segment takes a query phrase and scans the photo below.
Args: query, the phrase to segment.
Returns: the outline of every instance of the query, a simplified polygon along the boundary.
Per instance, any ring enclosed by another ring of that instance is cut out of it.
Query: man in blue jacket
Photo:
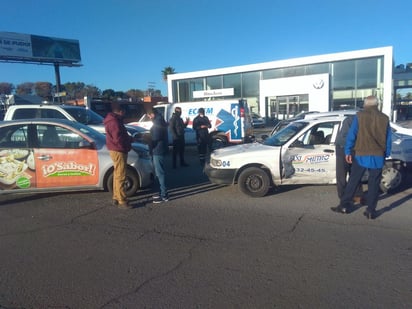
[[[345,147],[345,157],[347,162],[352,165],[351,172],[348,183],[340,200],[340,204],[336,207],[331,208],[334,212],[347,213],[349,208],[352,207],[352,201],[358,185],[365,171],[368,170],[369,174],[368,181],[367,209],[363,214],[369,219],[375,219],[377,215],[376,209],[379,196],[379,186],[381,179],[382,169],[385,162],[385,158],[389,156],[391,152],[391,131],[389,121],[389,117],[378,110],[378,99],[374,96],[367,96],[364,101],[364,107],[363,111],[358,112],[353,121],[347,136]],[[354,155],[350,152],[354,149]]]

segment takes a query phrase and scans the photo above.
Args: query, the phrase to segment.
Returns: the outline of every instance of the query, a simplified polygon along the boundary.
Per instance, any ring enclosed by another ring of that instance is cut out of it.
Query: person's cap
[[[371,106],[377,106],[378,104],[378,99],[374,96],[369,96],[365,98],[364,103],[364,107]]]

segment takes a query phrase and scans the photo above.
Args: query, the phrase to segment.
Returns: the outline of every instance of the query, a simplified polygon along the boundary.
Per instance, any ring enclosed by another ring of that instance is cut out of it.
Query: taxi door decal
[[[57,187],[65,187],[87,185],[94,185],[98,184],[99,174],[97,151],[93,149],[35,149],[34,154],[36,169],[36,180],[38,188]]]

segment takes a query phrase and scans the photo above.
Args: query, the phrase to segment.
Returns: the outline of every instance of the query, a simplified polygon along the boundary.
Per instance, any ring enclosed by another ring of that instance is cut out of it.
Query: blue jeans
[[[165,177],[164,160],[164,155],[153,155],[153,163],[156,177],[157,177],[159,183],[160,189],[160,196],[163,198],[167,197],[167,189],[165,181]]]
[[[379,187],[381,179],[382,172],[382,168],[366,168],[359,165],[355,157],[353,155],[353,161],[351,169],[351,173],[347,184],[341,199],[340,205],[343,207],[350,207],[355,193],[365,171],[368,170],[369,174],[368,181],[367,207],[369,211],[375,211],[376,209],[379,196]]]

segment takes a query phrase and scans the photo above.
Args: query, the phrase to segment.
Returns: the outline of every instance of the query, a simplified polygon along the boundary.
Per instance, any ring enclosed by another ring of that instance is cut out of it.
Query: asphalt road
[[[134,210],[120,210],[110,205],[111,196],[105,192],[4,196],[0,196],[0,308],[293,308],[410,308],[412,301],[412,188],[408,187],[403,191],[394,195],[382,195],[378,205],[382,215],[370,222],[362,216],[363,209],[359,209],[348,215],[334,214],[329,208],[338,203],[335,186],[289,186],[270,191],[268,196],[261,198],[250,198],[240,193],[236,187],[221,187],[210,184],[198,164],[195,149],[189,149],[187,157],[191,167],[174,170],[169,169],[168,178],[171,200],[167,203],[154,206],[151,202],[152,189],[144,190],[133,198]]]

